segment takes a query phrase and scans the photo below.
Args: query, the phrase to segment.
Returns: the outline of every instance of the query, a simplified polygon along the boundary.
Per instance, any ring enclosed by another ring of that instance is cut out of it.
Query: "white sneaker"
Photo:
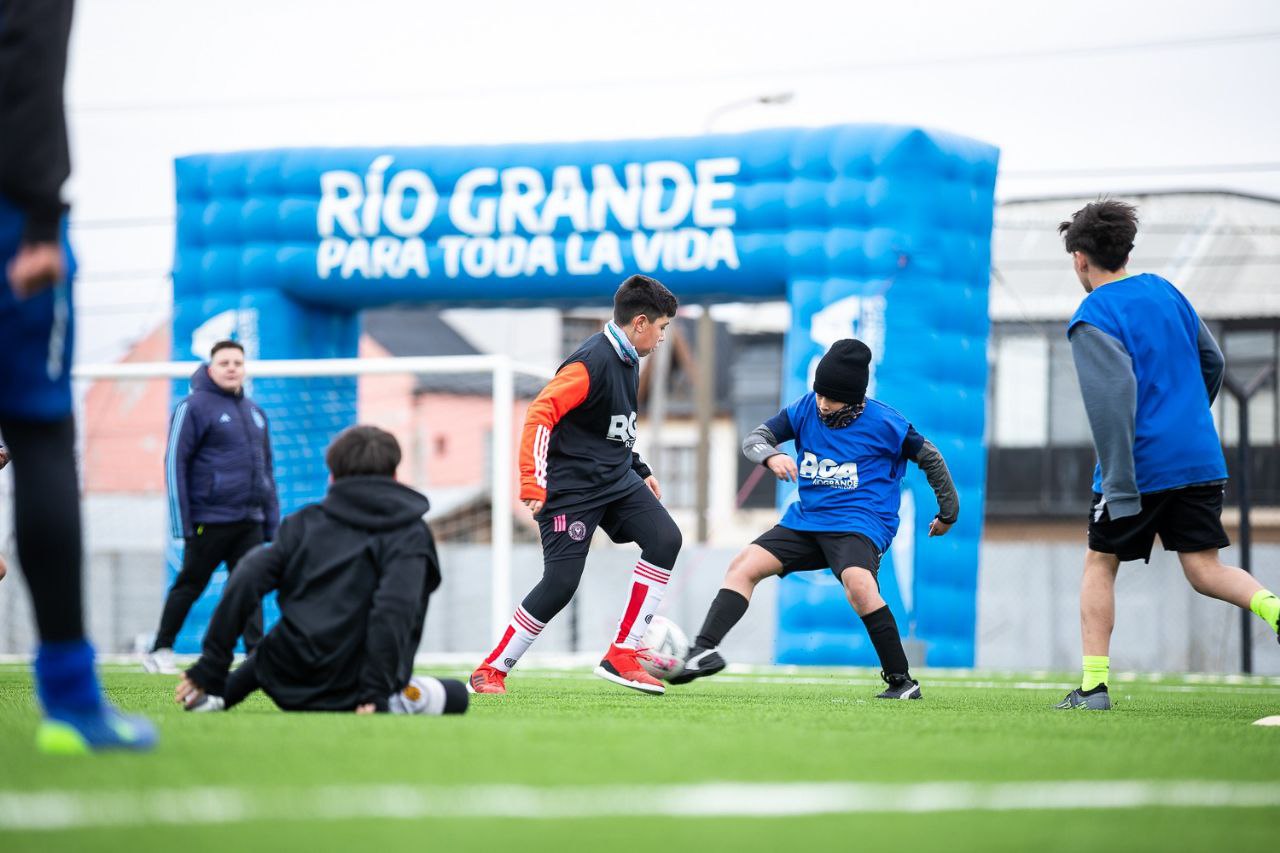
[[[185,706],[185,710],[191,712],[216,712],[226,710],[224,697],[207,694],[203,694],[200,699],[193,703]]]
[[[145,671],[152,674],[175,675],[179,673],[174,657],[174,651],[170,648],[162,648],[142,653],[141,662]]]

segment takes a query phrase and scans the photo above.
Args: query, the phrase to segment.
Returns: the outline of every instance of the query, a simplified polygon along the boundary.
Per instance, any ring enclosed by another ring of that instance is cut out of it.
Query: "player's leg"
[[[670,515],[648,488],[640,488],[609,505],[601,522],[602,526],[615,542],[634,542],[641,546],[641,555],[633,570],[624,607],[611,644],[595,671],[602,678],[645,693],[660,694],[666,690],[643,666],[640,648],[643,637],[662,600],[682,544],[681,533]]]
[[[1140,513],[1118,519],[1111,519],[1110,509],[1102,495],[1095,493],[1091,504],[1087,537],[1088,543],[1081,582],[1080,607],[1082,646],[1082,683],[1056,705],[1057,709],[1109,710],[1111,706],[1108,689],[1109,669],[1109,648],[1115,620],[1115,581],[1121,562],[1137,560],[1149,561],[1156,535],[1168,506],[1167,497],[1159,495],[1143,496]]]
[[[746,613],[755,586],[766,578],[781,575],[784,565],[778,557],[754,542],[748,545],[732,559],[722,586],[713,600],[679,674],[669,679],[672,684],[684,684],[696,679],[714,674],[724,669],[726,662],[718,649],[724,638]]]
[[[1223,489],[1221,484],[1180,489],[1170,494],[1159,535],[1165,548],[1177,552],[1186,578],[1197,592],[1250,610],[1264,620],[1273,631],[1277,631],[1277,622],[1280,617],[1280,598],[1265,588],[1251,575],[1238,568],[1221,563],[1219,549],[1229,546],[1229,539],[1221,523]]]
[[[81,529],[78,484],[74,452],[75,431],[72,417],[52,422],[33,422],[4,418],[0,424],[13,458],[15,508],[14,512],[17,552],[30,593],[41,641],[35,663],[36,690],[45,716],[37,735],[37,747],[48,753],[75,754],[106,748],[148,749],[155,741],[155,731],[148,721],[122,714],[104,700],[94,667],[94,652],[83,632],[81,570]]]
[[[880,593],[878,579],[881,553],[868,538],[860,534],[825,533],[816,535],[820,544],[841,584],[852,607],[862,621],[877,654],[886,688],[876,698],[914,700],[922,698],[921,686],[910,675],[909,664],[894,615]]]
[[[1178,554],[1185,576],[1195,590],[1201,594],[1250,610],[1266,622],[1273,631],[1277,631],[1277,624],[1280,619],[1280,598],[1260,584],[1255,577],[1239,568],[1221,563],[1218,548],[1194,552],[1183,552]]]
[[[569,603],[577,589],[585,563],[591,537],[604,512],[604,508],[595,508],[576,513],[544,514],[539,520],[544,556],[544,572],[541,579],[522,601],[494,648],[469,679],[468,688],[474,693],[497,694],[505,693],[505,677],[537,638],[548,622]]]
[[[681,684],[721,671],[727,664],[717,649],[730,629],[735,626],[745,613],[755,586],[767,577],[784,575],[788,572],[821,568],[826,565],[825,558],[813,534],[776,525],[741,551],[730,564],[722,587],[710,607],[680,674],[671,679],[671,683]]]
[[[244,522],[236,526],[235,535],[228,544],[224,557],[228,573],[234,572],[237,564],[244,555],[264,541],[263,526],[256,522]],[[246,625],[242,635],[246,654],[251,654],[263,635],[263,613],[260,605]]]
[[[193,605],[204,591],[215,569],[223,560],[231,538],[227,534],[229,524],[199,524],[194,535],[186,540],[180,571],[166,597],[151,653],[143,656],[143,665],[150,672],[172,674],[177,671],[173,663],[173,645]]]

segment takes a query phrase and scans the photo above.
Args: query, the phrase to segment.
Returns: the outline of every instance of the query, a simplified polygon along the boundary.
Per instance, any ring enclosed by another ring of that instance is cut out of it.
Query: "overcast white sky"
[[[1002,148],[999,198],[1202,187],[1280,196],[1280,2],[1250,2],[914,2],[657,2],[622,4],[560,0],[443,4],[406,0],[222,0],[218,3],[150,0],[79,0],[68,88],[74,167],[69,191],[81,268],[78,361],[112,360],[167,317],[170,298],[174,157],[193,152],[281,146],[486,143],[672,136],[766,127],[881,122],[921,125],[973,136]],[[718,108],[775,91],[795,93],[787,105]]]

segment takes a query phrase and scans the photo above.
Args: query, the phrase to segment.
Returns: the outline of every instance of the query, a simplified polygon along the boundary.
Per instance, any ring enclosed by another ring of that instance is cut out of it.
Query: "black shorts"
[[[1115,555],[1122,561],[1141,560],[1149,562],[1155,536],[1159,534],[1164,550],[1183,553],[1225,548],[1231,543],[1221,522],[1224,488],[1221,484],[1192,486],[1142,495],[1140,514],[1112,521],[1109,511],[1100,494],[1094,493],[1088,528],[1088,545],[1091,550]]]
[[[876,577],[882,554],[866,536],[856,533],[798,531],[778,525],[752,542],[767,551],[783,564],[782,576],[793,572],[829,568],[838,580],[845,568],[862,567]]]
[[[610,502],[598,505],[564,510],[545,510],[537,516],[545,562],[585,557],[589,550],[591,539],[597,527],[602,529],[618,544],[633,541],[623,531],[628,519],[649,512],[668,512],[647,486],[642,485]]]

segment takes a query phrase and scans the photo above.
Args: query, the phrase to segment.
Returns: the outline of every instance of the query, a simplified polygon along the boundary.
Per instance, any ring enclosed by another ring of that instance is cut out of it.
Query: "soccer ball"
[[[652,676],[661,680],[668,680],[680,674],[689,649],[688,637],[676,624],[662,616],[654,615],[641,643],[647,650],[647,655],[641,656],[640,661],[645,670]]]

